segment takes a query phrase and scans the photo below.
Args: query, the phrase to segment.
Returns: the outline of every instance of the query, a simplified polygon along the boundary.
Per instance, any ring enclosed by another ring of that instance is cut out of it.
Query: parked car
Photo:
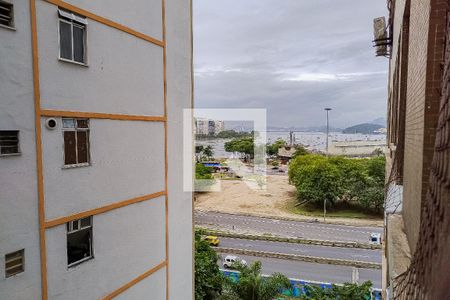
[[[237,256],[231,255],[227,255],[223,261],[223,267],[226,268],[233,268],[233,266],[235,263],[239,263],[243,265],[247,265],[247,263],[246,261],[242,259]]]
[[[206,241],[212,246],[218,246],[220,242],[219,238],[216,236],[207,236],[203,239]]]
[[[381,236],[381,234],[379,233],[371,233],[370,236],[370,244],[374,244],[378,245],[382,243]]]

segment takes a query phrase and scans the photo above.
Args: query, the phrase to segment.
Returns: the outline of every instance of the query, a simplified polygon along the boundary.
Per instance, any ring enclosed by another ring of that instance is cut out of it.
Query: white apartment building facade
[[[193,294],[192,195],[182,189],[182,117],[184,108],[192,108],[192,56],[191,1],[159,0],[116,1],[56,0],[0,0],[0,299],[191,299]]]

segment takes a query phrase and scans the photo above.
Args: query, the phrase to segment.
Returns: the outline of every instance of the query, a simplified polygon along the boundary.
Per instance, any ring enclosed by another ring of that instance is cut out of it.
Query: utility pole
[[[326,108],[324,109],[326,112],[326,154],[328,157],[329,141],[329,111],[333,110],[330,108]]]
[[[328,158],[329,152],[328,154],[329,148],[329,111],[333,110],[330,108],[324,108],[324,109],[326,112],[326,155]],[[326,220],[326,199],[324,199],[324,216],[323,214],[324,224]]]

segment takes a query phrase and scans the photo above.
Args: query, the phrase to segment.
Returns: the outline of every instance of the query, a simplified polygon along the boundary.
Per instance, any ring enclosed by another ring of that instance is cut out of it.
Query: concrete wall
[[[34,121],[34,104],[30,22],[29,7],[29,1],[13,1],[16,30],[12,30],[0,27],[0,130],[20,130],[20,140],[21,156],[0,157],[0,299],[35,299],[40,298],[41,289],[39,247],[37,182],[36,171],[36,155]],[[4,262],[5,254],[20,250],[25,248],[25,272],[13,277],[5,278]]]
[[[164,232],[165,228],[164,198],[160,197],[152,200],[131,205],[102,214],[93,216],[93,236],[94,258],[71,268],[67,268],[66,235],[66,226],[62,225],[47,230],[48,283],[49,299],[99,299],[132,280],[165,260]],[[164,285],[158,288],[164,289]]]
[[[164,268],[158,271],[135,285],[121,294],[114,299],[119,300],[135,300],[150,299],[161,300],[166,299],[166,291],[163,287],[165,286],[166,280],[166,269]]]
[[[167,86],[168,112],[169,174],[169,253],[170,299],[193,299],[193,256],[192,197],[191,193],[183,191],[182,157],[181,153],[183,146],[182,128],[183,124],[183,108],[191,108],[191,77],[192,67],[190,63],[192,38],[190,30],[190,1],[166,0],[167,54]]]
[[[67,0],[66,2],[114,21],[137,31],[148,35],[159,40],[162,40],[162,0],[130,1],[114,1],[114,5],[111,5],[111,0],[98,0],[94,1],[88,0]]]
[[[159,122],[121,121],[90,119],[90,145],[91,165],[86,167],[64,169],[62,123],[59,117],[57,129],[49,130],[45,127],[45,118],[42,118],[42,140],[43,146],[45,207],[47,220],[73,214],[144,195],[162,191],[165,189],[164,168],[164,125]]]
[[[162,48],[131,35],[89,19],[87,27],[87,53],[88,67],[59,61],[58,30],[58,19],[57,6],[41,1],[37,1],[40,76],[42,108],[49,109],[113,113],[162,116],[164,112],[163,81],[163,52]],[[109,5],[116,10],[115,5]],[[162,24],[158,23],[158,29]]]

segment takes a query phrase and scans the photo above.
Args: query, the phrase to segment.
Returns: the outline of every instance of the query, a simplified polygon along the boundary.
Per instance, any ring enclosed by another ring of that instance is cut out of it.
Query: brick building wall
[[[413,251],[418,238],[418,233],[420,218],[422,186],[422,169],[424,118],[426,75],[427,43],[428,31],[429,12],[430,0],[412,0],[410,12],[410,36],[408,70],[409,71],[407,83],[408,89],[407,96],[405,124],[404,178],[403,176],[404,188],[403,214],[406,231],[411,250]]]
[[[436,0],[411,0],[410,19],[409,53],[405,129],[404,180],[404,190],[403,215],[410,248],[414,252],[418,238],[422,206],[429,182],[429,174],[434,146],[442,73],[441,65],[443,56],[445,19],[445,10],[442,6],[448,1]]]
[[[404,27],[402,32],[394,31],[392,50],[393,55],[390,62],[390,95],[394,95],[398,98],[389,99],[390,106],[389,117],[391,129],[396,144],[393,150],[395,161],[392,168],[388,164],[387,171],[390,176],[389,183],[403,184],[403,193],[401,214],[387,216],[387,250],[385,254],[387,263],[387,285],[394,299],[447,299],[450,278],[447,274],[450,266],[450,195],[448,182],[450,182],[449,154],[450,150],[449,86],[450,54],[448,13],[450,0],[410,0],[408,11],[408,0],[404,8],[394,5],[404,0],[388,1],[391,5],[391,15],[398,17],[402,13],[403,26],[409,22],[409,28]],[[404,229],[396,232],[393,237],[392,224],[389,228],[389,220],[393,220],[395,216],[402,217]],[[396,174],[395,168],[399,168],[404,180],[399,182],[392,174]],[[404,98],[404,133],[402,133],[402,98]],[[404,137],[404,155],[402,159],[400,143]],[[404,57],[401,52],[407,53],[407,67],[404,66]],[[404,236],[405,244],[394,244]],[[395,27],[399,20],[391,20],[391,24]],[[398,159],[403,160],[403,169]],[[405,97],[401,96],[406,91]]]
[[[428,70],[434,76],[427,82],[434,90],[430,91],[430,95],[434,97],[439,95],[439,103],[431,102],[430,109],[439,104],[439,111],[437,115],[430,114],[424,118],[424,123],[431,127],[433,123],[437,123],[433,145],[425,145],[424,150],[424,165],[427,161],[432,160],[430,169],[426,178],[428,182],[426,195],[423,199],[419,238],[411,263],[407,271],[401,275],[395,280],[394,299],[449,299],[450,276],[447,275],[450,268],[450,167],[449,169],[450,147],[450,41],[449,1],[433,1],[431,13],[430,36],[433,40],[429,39],[428,44],[430,50]]]

